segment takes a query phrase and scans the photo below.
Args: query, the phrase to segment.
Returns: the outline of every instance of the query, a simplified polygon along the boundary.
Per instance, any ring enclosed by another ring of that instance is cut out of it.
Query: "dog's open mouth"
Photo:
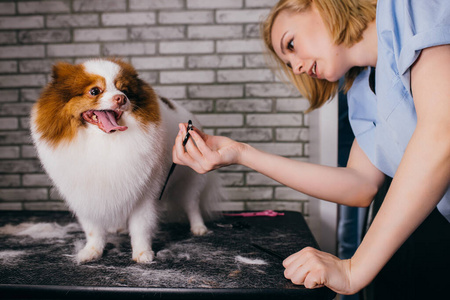
[[[114,133],[116,130],[123,131],[129,128],[125,126],[120,126],[117,122],[121,117],[123,112],[115,110],[89,110],[82,113],[82,116],[84,120],[92,124],[96,125],[102,130],[107,133]]]

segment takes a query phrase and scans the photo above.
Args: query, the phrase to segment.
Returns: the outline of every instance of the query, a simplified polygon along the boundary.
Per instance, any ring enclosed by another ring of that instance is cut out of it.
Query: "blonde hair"
[[[282,11],[287,10],[294,12],[303,12],[310,9],[313,2],[318,10],[328,30],[333,41],[337,45],[342,44],[348,48],[362,39],[362,35],[368,24],[374,20],[376,16],[376,4],[377,0],[280,0],[272,9],[266,19],[261,25],[261,30],[264,42],[271,60],[275,61],[279,68],[297,88],[303,96],[309,100],[310,106],[307,112],[311,111],[322,106],[325,102],[337,93],[339,85],[338,82],[331,82],[313,78],[305,74],[295,75],[293,72],[276,54],[272,44],[271,34],[273,24],[276,18]],[[363,68],[361,67],[354,67],[348,71],[345,77],[344,91],[348,91],[354,80]]]

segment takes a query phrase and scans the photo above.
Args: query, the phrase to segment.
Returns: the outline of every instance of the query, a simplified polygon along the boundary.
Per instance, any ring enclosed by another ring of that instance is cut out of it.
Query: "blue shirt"
[[[374,94],[369,86],[369,80],[370,68],[365,70],[357,77],[348,93],[349,117],[352,128],[359,145],[371,161],[377,168],[390,177],[394,176],[410,139],[416,127],[417,117],[411,91],[410,78],[410,68],[418,57],[422,49],[438,45],[450,44],[450,0],[378,0],[377,9],[377,16],[378,54],[375,77],[376,87]],[[450,221],[450,187],[438,205],[439,211]]]

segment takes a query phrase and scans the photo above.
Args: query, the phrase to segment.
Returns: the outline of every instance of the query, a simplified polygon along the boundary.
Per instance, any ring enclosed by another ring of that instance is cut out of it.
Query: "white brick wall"
[[[48,80],[52,65],[57,61],[81,62],[87,58],[105,56],[119,56],[132,63],[137,69],[141,77],[153,85],[157,92],[179,102],[197,115],[206,132],[230,137],[237,140],[247,142],[260,149],[304,161],[308,161],[309,141],[308,117],[303,113],[309,105],[293,87],[281,83],[266,65],[262,51],[263,47],[259,34],[259,22],[277,0],[40,0],[17,0],[0,3],[0,210],[57,210],[66,209],[61,197],[43,172],[30,139],[28,114],[33,103]],[[298,210],[308,214],[307,197],[243,166],[231,166],[222,169],[220,173],[228,198],[222,206],[224,210],[277,209]]]

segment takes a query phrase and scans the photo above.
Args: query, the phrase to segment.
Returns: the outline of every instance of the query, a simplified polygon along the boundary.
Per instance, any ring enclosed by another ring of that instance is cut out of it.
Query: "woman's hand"
[[[355,293],[365,286],[356,287],[354,282],[352,282],[351,271],[351,260],[342,260],[330,254],[310,247],[306,247],[300,251],[290,256],[284,260],[283,265],[286,268],[284,274],[286,278],[291,280],[294,284],[303,285],[307,288],[317,288],[325,286],[340,294],[351,294]]]
[[[176,138],[174,147],[173,148],[173,162],[177,164],[189,166],[197,172],[203,174],[218,168],[229,165],[239,163],[241,153],[245,146],[242,144],[225,137],[208,135],[202,132],[195,127],[190,131],[191,139],[189,139],[185,147],[183,147],[182,142],[186,134],[187,124],[179,124],[180,131]]]

